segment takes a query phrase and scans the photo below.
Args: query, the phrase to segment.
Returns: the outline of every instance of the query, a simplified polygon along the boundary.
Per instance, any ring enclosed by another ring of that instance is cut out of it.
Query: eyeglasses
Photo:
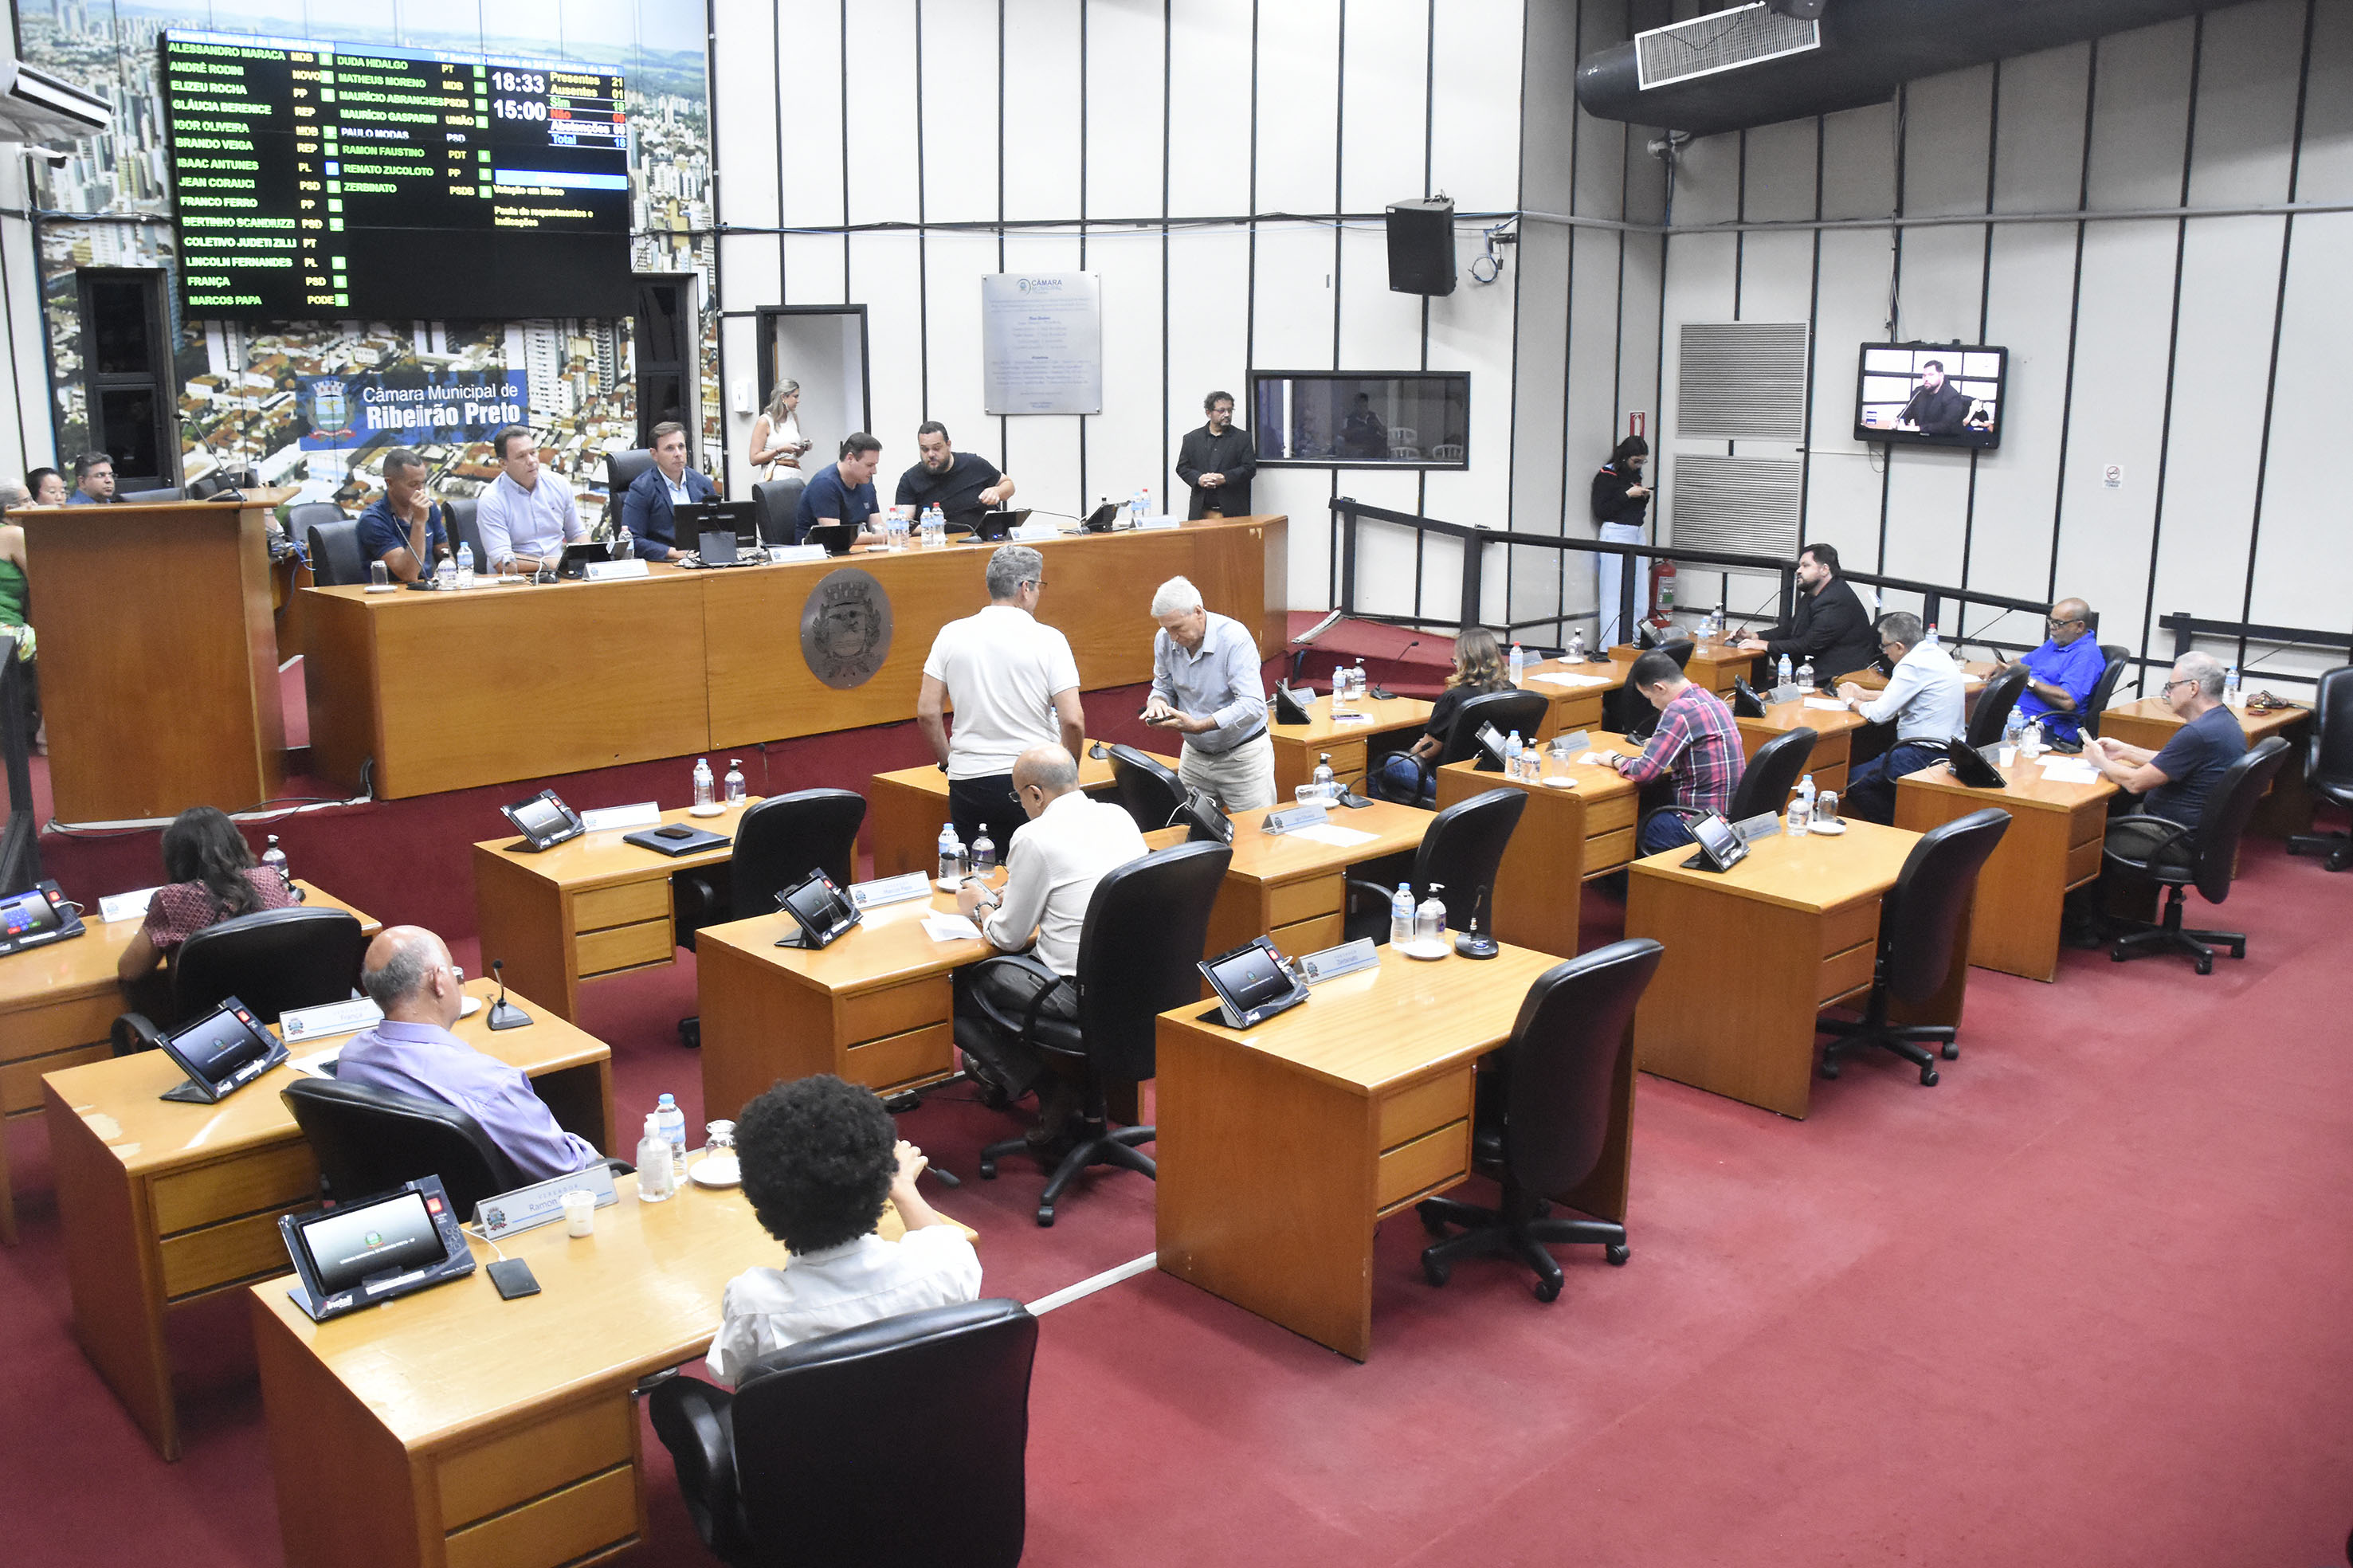
[[[2084,617],[2047,617],[2047,624],[2049,627],[2055,630],[2070,625],[2084,624]]]
[[[2197,686],[2198,682],[2194,677],[2169,680],[2160,686],[2159,692],[2160,698],[2168,697],[2175,687],[2184,685]]]

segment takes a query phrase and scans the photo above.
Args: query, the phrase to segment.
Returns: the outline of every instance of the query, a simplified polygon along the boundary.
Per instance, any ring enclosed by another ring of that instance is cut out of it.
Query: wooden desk
[[[1440,810],[1497,787],[1520,788],[1530,796],[1500,866],[1492,900],[1492,932],[1504,941],[1565,958],[1578,952],[1582,882],[1624,866],[1634,855],[1638,809],[1638,787],[1608,766],[1560,763],[1546,752],[1544,780],[1566,779],[1567,786],[1515,781],[1501,773],[1477,772],[1473,763],[1452,763],[1437,771],[1437,805]],[[1595,748],[1632,749],[1623,737],[1595,731]]]
[[[933,897],[869,911],[860,926],[820,951],[778,948],[773,944],[797,926],[780,913],[705,928],[697,934],[698,997],[703,1043],[700,1054],[706,1112],[725,1117],[775,1083],[828,1072],[886,1092],[922,1086],[955,1071],[952,970],[990,956],[996,950],[983,938],[935,942],[921,928],[924,915],[955,910],[954,898],[935,892]]]
[[[1749,857],[1723,875],[1682,867],[1694,851],[1687,845],[1631,863],[1625,934],[1659,940],[1666,949],[1662,965],[1638,1008],[1634,1027],[1640,1068],[1798,1119],[1807,1115],[1815,1062],[1815,1019],[1821,1007],[1867,994],[1873,976],[1881,898],[1894,883],[1918,834],[1851,819],[1843,837],[1773,837],[1752,846]],[[1957,946],[1945,991],[1905,1021],[1958,1024],[1968,953]]]
[[[1304,725],[1274,723],[1271,703],[1269,731],[1273,745],[1277,805],[1293,805],[1296,788],[1311,782],[1320,756],[1328,752],[1335,777],[1344,782],[1361,781],[1370,764],[1368,737],[1407,730],[1418,731],[1427,724],[1433,704],[1412,698],[1366,699],[1352,710],[1368,714],[1368,719],[1335,722],[1333,718],[1329,694],[1305,704],[1310,718]]]
[[[162,1052],[148,1052],[54,1072],[43,1080],[77,1339],[159,1454],[172,1461],[181,1453],[164,1321],[169,1308],[290,1269],[277,1219],[318,1201],[316,1163],[279,1092],[297,1076],[283,1065],[213,1106],[165,1102],[157,1097],[184,1076]],[[606,1151],[613,1148],[609,1051],[510,986],[512,998],[535,1016],[533,1026],[493,1034],[487,1029],[487,1005],[453,1031],[476,1047],[531,1073],[557,1120]],[[468,994],[488,1000],[497,994],[489,980],[469,981]]]
[[[9,514],[26,529],[28,578],[37,585],[42,697],[57,818],[73,824],[159,818],[201,804],[234,812],[275,797],[283,780],[285,740],[266,533],[271,512],[258,500],[242,504],[206,502],[28,509]]]
[[[1729,642],[1695,642],[1694,649],[1685,667],[1686,677],[1717,695],[1729,699],[1737,678],[1752,677],[1758,661],[1767,656],[1738,647]],[[1628,667],[1643,650],[1631,643],[1613,646],[1608,652],[1613,661]],[[1683,634],[1679,631],[1662,634],[1663,640],[1681,640]]]
[[[1853,732],[1864,727],[1864,720],[1850,710],[1808,709],[1803,700],[1767,704],[1765,718],[1736,718],[1746,756],[1752,758],[1764,743],[1799,726],[1815,730],[1817,737],[1805,771],[1813,776],[1817,788],[1845,794],[1850,770]]]
[[[1435,813],[1378,799],[1362,809],[1333,808],[1329,825],[1374,835],[1370,842],[1345,847],[1289,835],[1267,834],[1261,825],[1271,807],[1235,813],[1232,859],[1209,918],[1205,956],[1216,956],[1267,933],[1286,955],[1296,956],[1335,945],[1343,939],[1347,870],[1359,863],[1417,849]]]
[[[1243,1035],[1201,1020],[1205,1008],[1194,1004],[1161,1015],[1157,1026],[1157,1266],[1162,1269],[1360,1362],[1370,1352],[1374,1229],[1378,1220],[1460,1182],[1470,1173],[1473,1062],[1509,1038],[1530,984],[1561,960],[1506,944],[1494,960],[1415,961],[1384,945],[1380,969],[1324,982],[1306,1003]],[[1623,1221],[1630,1156],[1631,1051],[1620,1055],[1609,1141],[1597,1171],[1584,1186],[1557,1199],[1599,1217]]]
[[[577,1021],[581,982],[675,962],[676,949],[670,878],[679,872],[729,861],[741,809],[730,809],[714,817],[693,817],[686,807],[664,813],[663,823],[683,822],[730,837],[729,846],[674,858],[624,841],[630,828],[593,832],[537,853],[513,848],[522,841],[511,836],[474,844],[474,881],[482,967],[501,959],[511,984],[539,998],[561,1018]]]
[[[640,1426],[632,1390],[642,1376],[702,1356],[717,1331],[724,1284],[749,1267],[786,1267],[788,1256],[761,1227],[739,1189],[711,1191],[688,1184],[668,1203],[640,1204],[632,1176],[619,1177],[619,1203],[596,1210],[594,1237],[572,1239],[557,1223],[507,1238],[501,1249],[530,1263],[540,1294],[502,1302],[484,1272],[322,1324],[313,1323],[276,1283],[252,1286],[250,1299],[284,1558],[290,1568],[543,1568],[603,1562],[641,1542],[646,1531]],[[879,1233],[893,1241],[903,1233],[896,1211],[886,1206]],[[472,1243],[479,1262],[492,1258],[486,1244]]]
[[[111,1056],[111,1026],[128,1005],[116,974],[120,955],[143,926],[138,919],[104,923],[98,919],[98,900],[92,898],[84,917],[89,930],[84,936],[0,958],[0,1242],[15,1246],[17,1233],[5,1148],[5,1127],[41,1114],[41,1077]],[[295,879],[309,908],[350,908],[301,879]],[[353,910],[371,937],[381,924]]]
[[[1920,833],[1989,806],[2008,812],[2012,821],[1979,874],[1968,944],[1968,962],[1974,965],[2049,983],[2055,977],[2064,894],[2099,878],[2108,804],[2118,789],[2104,777],[2092,784],[2052,783],[2038,763],[2021,761],[2003,772],[2007,789],[1971,789],[1962,784],[1941,762],[1899,779],[1894,811],[1896,827]]]
[[[2276,734],[2290,741],[2286,756],[2250,823],[2250,829],[2267,837],[2285,837],[2311,831],[2315,801],[2305,780],[2305,728],[2312,716],[2308,708],[2296,708],[2266,714],[2236,713],[2250,746]],[[2147,698],[2107,710],[2101,717],[2101,736],[2154,751],[2162,749],[2183,722],[2162,699]]]
[[[936,846],[940,824],[948,820],[948,780],[936,765],[925,765],[874,774],[867,793],[869,840],[875,879],[917,870],[936,871]],[[1082,754],[1079,761],[1081,788],[1092,796],[1106,797],[1113,786],[1110,761]],[[989,825],[1001,859],[1017,823]],[[1177,759],[1147,752],[1152,758],[1175,772]]]
[[[1527,668],[1523,689],[1545,693],[1551,703],[1546,719],[1538,730],[1536,739],[1549,741],[1560,733],[1604,728],[1606,699],[1623,688],[1632,658],[1573,664],[1564,659],[1547,659]],[[1542,679],[1548,674],[1575,678],[1581,684],[1564,684]]]
[[[851,558],[701,573],[656,564],[645,579],[373,595],[359,586],[303,591],[313,771],[348,785],[373,757],[375,795],[393,799],[913,719],[923,662],[940,626],[985,606],[987,545],[927,551],[859,551]],[[1210,606],[1243,621],[1267,647],[1280,647],[1288,558],[1284,519],[1261,516],[1159,530],[1037,541],[1050,582],[1039,619],[1064,630],[1090,689],[1151,679],[1150,587],[1175,574],[1191,577]],[[798,649],[798,628],[820,584],[846,568],[866,573],[882,588],[891,617],[887,649],[874,676],[853,689],[823,685]]]

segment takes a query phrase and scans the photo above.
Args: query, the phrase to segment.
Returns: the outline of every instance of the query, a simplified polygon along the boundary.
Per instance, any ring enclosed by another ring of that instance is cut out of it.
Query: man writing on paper
[[[654,467],[633,481],[621,503],[622,526],[631,534],[635,555],[649,561],[677,562],[689,553],[677,544],[675,512],[677,506],[717,500],[718,489],[707,477],[688,468],[685,426],[673,421],[655,425],[650,433]]]
[[[489,568],[506,574],[533,574],[557,562],[566,542],[586,542],[587,535],[568,485],[542,472],[536,437],[526,427],[512,425],[498,431],[492,446],[503,472],[479,494],[476,519]]]
[[[1186,785],[1214,796],[1228,814],[1275,804],[1273,753],[1266,725],[1266,702],[1259,649],[1248,630],[1235,619],[1206,611],[1198,589],[1180,575],[1163,584],[1153,599],[1152,612],[1160,627],[1154,643],[1154,687],[1141,715],[1145,722],[1183,734],[1179,773]]]

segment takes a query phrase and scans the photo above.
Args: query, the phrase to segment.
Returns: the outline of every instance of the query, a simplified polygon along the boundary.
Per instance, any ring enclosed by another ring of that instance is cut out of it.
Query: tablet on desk
[[[84,934],[85,929],[77,909],[64,898],[58,883],[49,879],[26,891],[0,900],[0,955]]]
[[[280,1216],[280,1234],[301,1283],[288,1294],[312,1320],[320,1321],[471,1274],[476,1266],[438,1176],[427,1175],[380,1194],[305,1215]]]
[[[160,1048],[186,1074],[186,1081],[162,1095],[163,1099],[188,1103],[215,1104],[288,1058],[288,1051],[274,1033],[235,996],[225,999],[216,1012],[159,1038]]]

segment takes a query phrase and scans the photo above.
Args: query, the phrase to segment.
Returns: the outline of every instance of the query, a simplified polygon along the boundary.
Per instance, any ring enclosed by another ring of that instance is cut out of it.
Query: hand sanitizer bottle
[[[669,1142],[659,1128],[658,1113],[649,1113],[645,1118],[643,1134],[636,1154],[638,1195],[640,1201],[649,1203],[665,1201],[673,1194],[674,1174]]]

